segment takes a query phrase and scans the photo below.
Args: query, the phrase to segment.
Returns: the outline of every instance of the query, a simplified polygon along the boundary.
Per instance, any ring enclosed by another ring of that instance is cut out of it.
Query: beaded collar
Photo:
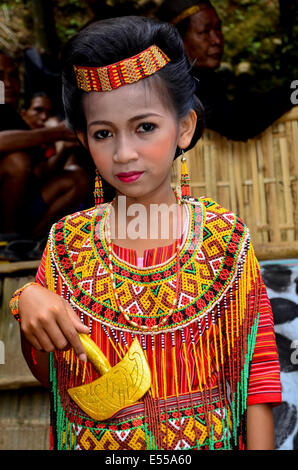
[[[182,244],[180,253],[181,275],[181,286],[176,311],[155,333],[184,327],[212,309],[220,301],[235,277],[248,237],[248,230],[241,220],[232,213],[223,208],[210,199],[196,199],[187,203],[190,216],[187,234]],[[102,233],[107,205],[103,203],[98,210],[93,209],[76,213],[61,220],[53,227],[50,237],[50,245],[52,256],[52,270],[61,276],[71,294],[70,301],[74,308],[98,321],[117,329],[140,332],[137,328],[127,324],[123,314],[119,313],[113,295],[113,291],[108,271],[108,248]],[[171,307],[176,287],[175,256],[157,266],[142,268],[130,265],[114,256],[114,270],[116,287],[122,305],[139,326],[159,325]]]

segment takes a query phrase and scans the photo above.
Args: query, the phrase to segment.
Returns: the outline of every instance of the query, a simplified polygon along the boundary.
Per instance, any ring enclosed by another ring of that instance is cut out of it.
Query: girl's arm
[[[19,300],[19,311],[21,326],[21,333],[22,351],[25,359],[33,375],[45,386],[49,386],[49,352],[65,349],[72,346],[80,360],[86,360],[86,356],[84,348],[77,333],[84,333],[88,334],[89,330],[87,326],[83,325],[80,320],[71,307],[65,300],[58,295],[39,285],[33,285],[25,288],[21,294]],[[34,360],[32,356],[32,345],[34,349]]]
[[[247,413],[247,450],[274,450],[274,425],[272,408],[270,404],[263,403],[265,404],[257,404],[248,406]]]
[[[40,351],[34,350],[34,361],[32,354],[32,346],[26,339],[23,333],[21,331],[21,342],[22,352],[27,364],[33,375],[44,387],[49,388],[50,384],[49,363],[49,353]]]

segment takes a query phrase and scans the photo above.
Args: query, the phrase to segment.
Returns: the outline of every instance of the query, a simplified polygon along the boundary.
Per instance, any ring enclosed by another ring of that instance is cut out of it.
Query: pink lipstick
[[[120,173],[116,175],[122,182],[129,183],[136,181],[143,173],[144,172],[131,171],[133,172],[121,173]]]

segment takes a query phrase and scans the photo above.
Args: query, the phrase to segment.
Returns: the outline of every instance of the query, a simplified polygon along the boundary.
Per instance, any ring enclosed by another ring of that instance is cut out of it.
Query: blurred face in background
[[[30,105],[28,109],[23,109],[21,113],[22,117],[27,124],[31,129],[35,129],[45,127],[45,123],[52,115],[52,103],[49,97],[45,96],[37,96],[32,98]]]
[[[190,17],[190,22],[185,37],[183,38],[185,49],[187,54],[192,64],[194,61],[194,67],[196,68],[215,69],[219,67],[223,53],[224,45],[224,40],[221,26],[221,22],[215,10],[211,7],[207,7]]]
[[[5,103],[10,104],[16,108],[18,104],[20,88],[20,84],[17,66],[11,58],[1,53],[0,54],[0,80],[4,82],[5,92]]]

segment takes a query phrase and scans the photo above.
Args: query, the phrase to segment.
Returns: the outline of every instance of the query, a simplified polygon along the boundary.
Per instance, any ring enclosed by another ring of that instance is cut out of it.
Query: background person
[[[74,155],[79,155],[79,148],[76,136],[66,127],[64,123],[57,120],[50,126],[45,126],[53,111],[51,100],[42,92],[36,94],[25,102],[23,109],[18,113],[20,86],[17,66],[12,57],[2,51],[0,55],[0,73],[5,85],[5,104],[0,104],[0,164],[1,236],[2,240],[7,242],[18,239],[34,239],[39,240],[44,237],[52,223],[70,208],[79,207],[92,191],[86,171],[77,161]],[[11,243],[0,250],[0,256],[5,258],[14,260],[28,256],[28,244],[23,242]],[[60,150],[55,146],[60,143]]]
[[[198,81],[197,92],[204,106],[206,127],[213,130],[230,139],[244,141],[257,135],[263,131],[276,120],[292,108],[290,82],[287,86],[281,87],[262,93],[253,93],[249,91],[247,78],[237,91],[234,99],[228,99],[227,85],[220,75],[216,72],[220,65],[224,49],[224,39],[221,21],[213,4],[207,0],[198,1],[194,0],[165,0],[161,5],[157,15],[161,20],[174,24],[182,37],[186,53],[192,65],[192,72]]]

